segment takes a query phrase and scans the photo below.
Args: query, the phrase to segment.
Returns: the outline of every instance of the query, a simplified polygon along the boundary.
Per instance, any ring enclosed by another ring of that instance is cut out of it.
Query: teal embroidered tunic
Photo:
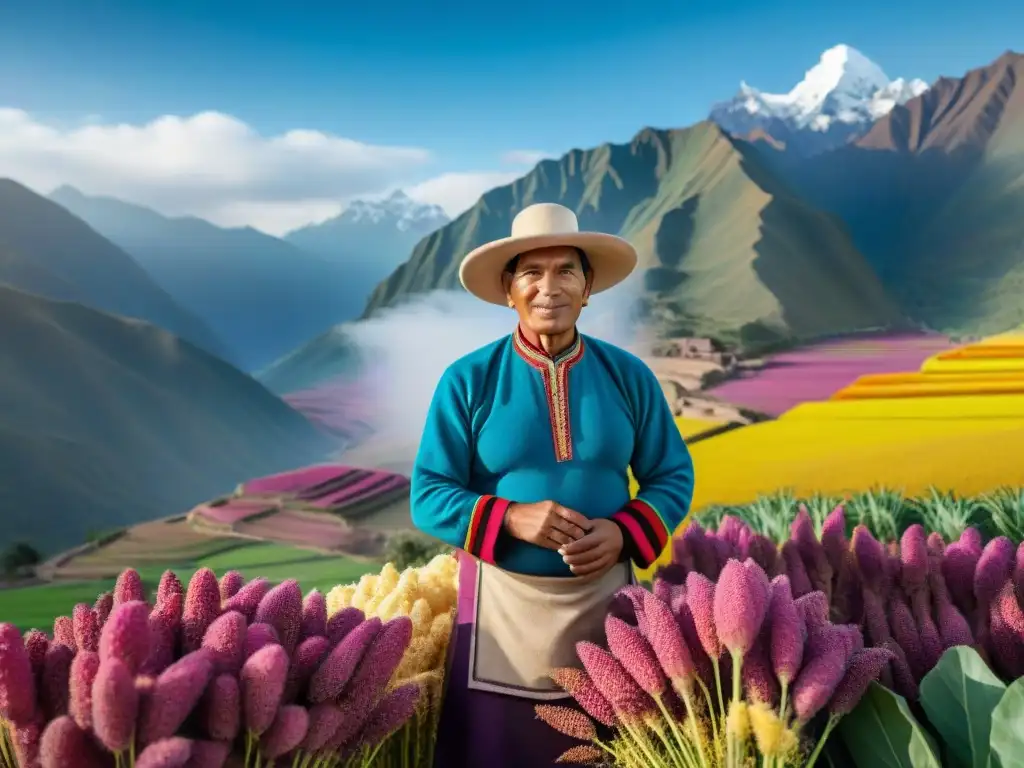
[[[639,358],[613,345],[578,333],[574,344],[554,358],[529,343],[519,330],[456,361],[442,374],[433,397],[411,479],[412,520],[419,529],[485,561],[517,573],[547,576],[572,576],[558,552],[515,539],[503,529],[504,514],[510,504],[553,500],[592,519],[611,518],[623,530],[624,554],[642,568],[654,562],[688,512],[692,498],[694,478],[692,461],[655,374]],[[640,486],[636,499],[630,500],[627,466]]]

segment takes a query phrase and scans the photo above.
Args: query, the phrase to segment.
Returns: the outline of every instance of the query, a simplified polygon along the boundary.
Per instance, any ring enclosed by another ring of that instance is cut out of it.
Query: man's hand
[[[574,542],[568,544],[559,550],[574,575],[582,576],[605,571],[618,562],[624,544],[621,530],[613,521],[605,519],[598,519],[591,522],[592,528],[588,534]]]
[[[514,503],[509,506],[505,518],[505,528],[515,538],[553,550],[558,550],[562,547],[582,538],[591,528],[592,522],[579,513],[552,501],[543,501],[529,504]]]

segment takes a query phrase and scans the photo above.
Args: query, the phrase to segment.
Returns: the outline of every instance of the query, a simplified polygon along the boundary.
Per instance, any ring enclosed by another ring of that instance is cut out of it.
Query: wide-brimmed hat
[[[516,256],[535,249],[559,246],[577,247],[585,252],[593,272],[591,294],[611,288],[629,276],[637,265],[637,252],[628,241],[613,235],[594,232],[580,232],[577,217],[573,211],[561,204],[541,203],[525,207],[512,221],[511,236],[487,243],[475,249],[463,259],[459,272],[460,281],[467,291],[483,300],[494,304],[505,305],[507,301],[505,289],[502,283],[502,274],[509,261]]]

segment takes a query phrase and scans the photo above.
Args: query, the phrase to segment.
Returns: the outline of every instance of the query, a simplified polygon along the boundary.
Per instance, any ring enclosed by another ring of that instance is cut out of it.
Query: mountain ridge
[[[88,533],[181,512],[209,497],[229,492],[240,479],[269,473],[321,459],[332,445],[299,414],[253,379],[217,357],[149,323],[115,316],[74,302],[47,299],[0,284],[0,357],[5,367],[0,382],[0,403],[8,403],[0,415],[0,461],[6,473],[0,496],[5,522],[0,545],[14,538],[27,539],[49,552],[80,542]]]
[[[249,227],[223,228],[197,217],[168,217],[146,207],[109,197],[89,196],[69,186],[51,192],[56,201],[73,211],[132,255],[174,298],[200,316],[234,349],[241,367],[256,371],[337,323],[357,314],[367,295],[351,285],[344,266]]]
[[[11,179],[0,179],[0,281],[52,299],[78,301],[100,310],[150,321],[184,337],[210,352],[229,360],[234,352],[199,316],[182,306],[126,252],[64,207]]]

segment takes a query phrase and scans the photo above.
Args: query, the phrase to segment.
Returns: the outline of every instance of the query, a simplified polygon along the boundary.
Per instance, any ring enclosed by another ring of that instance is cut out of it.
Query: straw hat
[[[627,241],[614,235],[594,232],[580,232],[576,215],[569,208],[553,203],[542,203],[525,207],[512,221],[511,236],[484,244],[471,252],[462,261],[459,272],[460,281],[467,291],[484,301],[504,306],[507,300],[501,277],[506,264],[517,255],[536,249],[558,246],[576,247],[585,252],[593,270],[592,294],[609,289],[629,276],[637,264],[637,252]]]

